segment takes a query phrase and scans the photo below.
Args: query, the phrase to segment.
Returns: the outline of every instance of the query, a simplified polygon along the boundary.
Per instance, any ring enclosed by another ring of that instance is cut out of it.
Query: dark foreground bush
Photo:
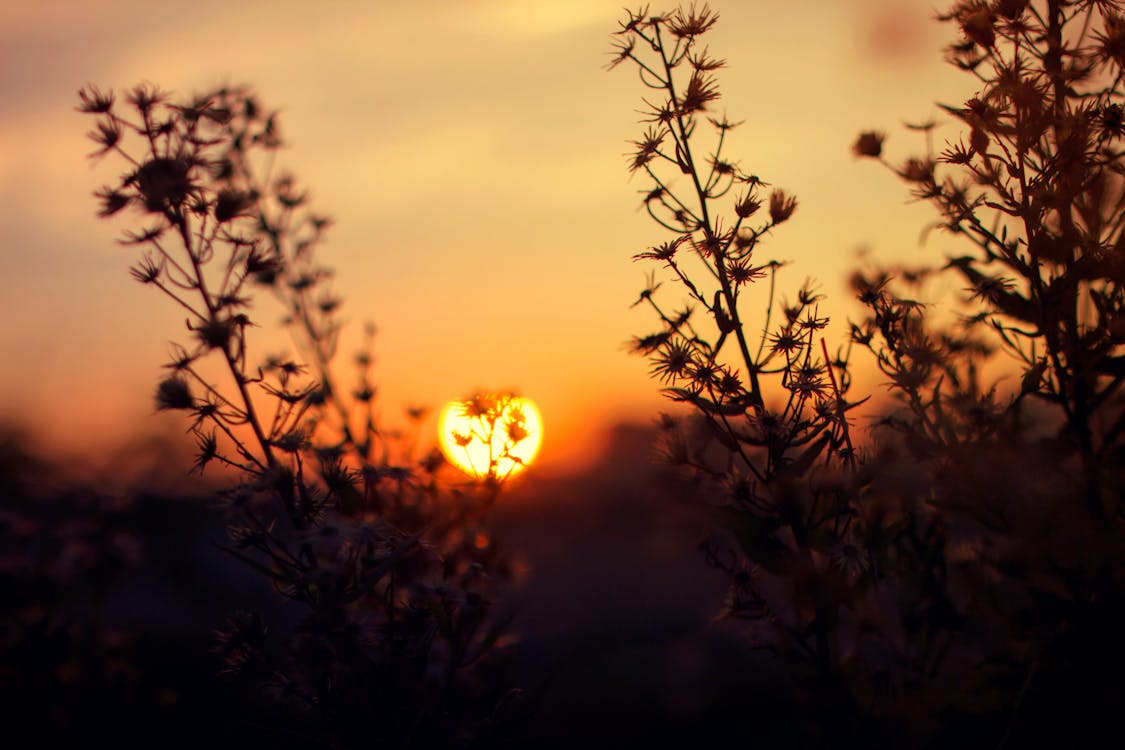
[[[653,274],[638,299],[658,317],[658,330],[633,340],[672,400],[692,406],[694,419],[663,417],[668,457],[699,478],[723,534],[703,547],[710,563],[730,576],[727,617],[743,620],[750,644],[781,656],[804,689],[806,710],[819,726],[819,743],[837,746],[1042,746],[1093,742],[1101,731],[1120,736],[1113,717],[1124,693],[1110,676],[1125,664],[1119,631],[1125,620],[1125,327],[1125,187],[1121,144],[1125,26],[1117,1],[959,2],[940,19],[957,26],[963,38],[949,48],[949,61],[970,75],[976,95],[944,110],[965,129],[941,150],[892,164],[883,157],[884,133],[863,132],[854,145],[857,155],[879,159],[938,211],[936,225],[951,235],[952,256],[930,268],[857,272],[853,283],[866,312],[843,347],[828,347],[818,296],[806,284],[789,304],[774,303],[778,263],[761,258],[763,240],[794,215],[797,200],[747,171],[723,152],[725,136],[737,124],[717,115],[719,61],[700,41],[718,19],[705,5],[661,15],[628,13],[615,37],[614,65],[634,65],[645,88],[645,124],[628,166],[651,181],[643,206],[670,237],[637,256],[663,268],[664,281]],[[862,400],[849,394],[853,346],[870,353],[899,403],[871,434],[856,434],[848,416]],[[968,285],[962,298],[942,307],[918,302],[926,278],[954,274]],[[768,283],[768,308],[763,320],[746,302],[747,289]],[[670,280],[688,299],[681,310],[659,300],[655,291]],[[936,124],[916,126],[932,137]]]

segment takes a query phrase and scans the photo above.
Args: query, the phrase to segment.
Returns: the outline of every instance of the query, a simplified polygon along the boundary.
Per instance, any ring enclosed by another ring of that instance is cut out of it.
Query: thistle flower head
[[[157,104],[166,100],[167,95],[154,86],[147,84],[139,84],[132,89],[125,99],[143,115],[147,116]]]
[[[145,209],[153,213],[162,213],[166,210],[182,205],[195,188],[189,177],[190,163],[184,158],[155,157],[144,163],[126,180],[126,184],[135,187]]]
[[[1116,9],[1103,13],[1103,30],[1099,32],[1096,37],[1098,43],[1097,52],[1103,59],[1113,61],[1119,67],[1125,66],[1125,18]]]
[[[161,381],[158,385],[155,396],[157,410],[185,410],[194,408],[195,401],[187,380],[177,375],[173,375]]]
[[[120,122],[112,117],[108,117],[97,122],[94,130],[86,134],[88,138],[99,147],[88,155],[92,158],[96,158],[104,155],[115,148],[121,141],[123,134]]]
[[[693,4],[689,9],[679,8],[668,17],[665,22],[668,29],[673,36],[683,39],[692,39],[705,33],[717,22],[719,16],[705,4],[699,9]]]
[[[877,131],[866,131],[859,134],[853,146],[853,152],[856,156],[863,157],[877,158],[881,155],[883,143],[886,137],[884,133]]]
[[[680,99],[680,105],[677,112],[682,115],[688,115],[706,110],[712,102],[717,101],[721,95],[717,83],[714,78],[699,70],[694,70]]]
[[[107,218],[116,214],[129,205],[131,201],[130,197],[125,193],[119,190],[111,188],[107,186],[99,189],[94,195],[101,203],[101,207],[98,212],[98,216],[102,218]]]
[[[694,361],[692,343],[678,337],[669,341],[662,346],[653,361],[652,374],[663,382],[668,383],[687,376]]]
[[[780,224],[789,219],[794,212],[797,206],[797,199],[780,189],[776,189],[771,192],[769,206],[770,219],[773,224]]]
[[[1001,16],[1011,21],[1018,19],[1027,10],[1030,0],[996,0],[994,11]]]
[[[223,318],[211,317],[194,329],[197,337],[203,345],[211,349],[225,349],[229,344],[234,332],[234,320],[230,318]]]
[[[1114,138],[1120,137],[1125,131],[1125,113],[1121,104],[1112,104],[1107,106],[1101,111],[1100,118],[1102,127],[1107,136]]]
[[[956,19],[967,39],[979,46],[986,49],[994,46],[996,41],[995,20],[992,9],[982,0],[973,0],[961,4],[955,12]]]
[[[246,192],[229,189],[220,190],[215,200],[214,209],[215,219],[221,223],[230,221],[239,216],[244,214],[253,203],[251,195]]]
[[[150,256],[146,255],[138,264],[130,269],[131,276],[140,283],[147,284],[152,283],[159,279],[163,271],[163,265]]]
[[[654,352],[666,343],[670,338],[672,334],[666,331],[633,338],[627,345],[628,350],[632,352],[646,355]]]
[[[751,190],[736,200],[735,207],[735,212],[737,216],[744,219],[749,218],[755,214],[761,206],[761,202]]]
[[[102,114],[110,112],[113,108],[115,100],[113,92],[103,92],[94,85],[87,85],[80,89],[78,93],[80,103],[76,111],[89,114]]]
[[[752,265],[748,256],[732,261],[727,270],[732,281],[737,287],[751,283],[766,276],[766,266],[756,266]]]
[[[804,343],[802,338],[794,333],[791,326],[787,326],[770,336],[771,347],[774,352],[788,355],[803,348]]]

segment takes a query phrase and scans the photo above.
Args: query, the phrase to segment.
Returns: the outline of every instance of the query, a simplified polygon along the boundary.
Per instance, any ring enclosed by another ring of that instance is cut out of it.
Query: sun
[[[442,409],[438,423],[440,448],[447,459],[463,472],[477,478],[504,479],[523,470],[534,460],[542,441],[542,420],[538,409],[531,400],[511,394],[484,394],[478,393],[464,400],[448,402]]]

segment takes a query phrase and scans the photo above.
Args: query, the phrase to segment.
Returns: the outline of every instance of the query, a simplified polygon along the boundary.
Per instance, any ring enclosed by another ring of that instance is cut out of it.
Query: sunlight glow
[[[442,409],[438,423],[440,447],[446,458],[461,471],[473,477],[504,479],[523,470],[534,460],[542,441],[542,418],[533,401],[510,394],[476,394],[465,400],[448,402]]]

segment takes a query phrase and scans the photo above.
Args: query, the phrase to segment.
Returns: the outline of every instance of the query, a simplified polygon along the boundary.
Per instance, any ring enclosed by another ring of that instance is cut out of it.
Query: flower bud
[[[779,224],[789,219],[795,210],[797,205],[797,201],[795,197],[787,195],[783,190],[774,190],[771,194],[769,208],[770,217],[773,224]]]
[[[885,134],[875,131],[865,131],[860,134],[853,146],[853,152],[856,156],[876,158],[881,155],[882,145],[885,139]]]
[[[171,376],[160,382],[157,388],[155,397],[157,410],[184,410],[194,408],[195,402],[188,383],[184,378],[177,376]]]

